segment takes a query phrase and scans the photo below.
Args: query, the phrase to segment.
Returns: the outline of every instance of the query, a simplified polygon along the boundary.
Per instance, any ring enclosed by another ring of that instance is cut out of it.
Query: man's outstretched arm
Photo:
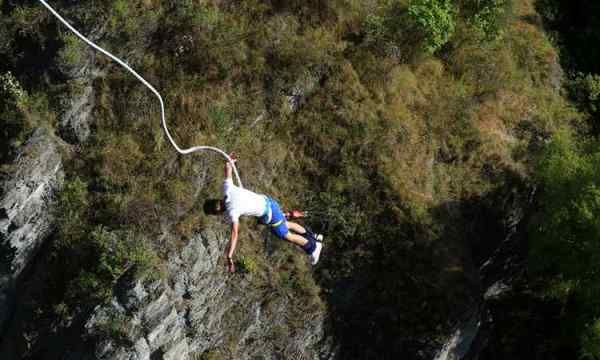
[[[232,166],[230,162],[226,160],[225,165],[225,180],[232,179]],[[235,163],[237,160],[237,159],[234,153],[232,153],[229,155],[233,162]]]
[[[227,180],[232,179],[232,168],[231,164],[227,161],[225,164],[225,179]]]
[[[230,241],[226,249],[226,253],[225,254],[226,258],[226,262],[229,271],[233,273],[235,270],[233,259],[233,256],[237,245],[239,226],[239,222],[233,222],[232,224]]]

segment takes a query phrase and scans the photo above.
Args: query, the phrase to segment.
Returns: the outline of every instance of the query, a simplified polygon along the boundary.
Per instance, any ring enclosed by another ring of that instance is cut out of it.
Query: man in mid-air
[[[232,165],[227,161],[225,165],[224,199],[210,199],[205,202],[204,207],[205,214],[216,215],[226,213],[231,225],[231,238],[225,251],[226,263],[229,271],[234,273],[235,269],[233,258],[238,238],[240,216],[253,216],[258,218],[261,223],[267,225],[275,236],[288,241],[300,247],[309,256],[312,266],[317,264],[323,246],[322,241],[324,237],[320,234],[315,234],[299,224],[287,220],[278,203],[271,198],[234,185],[232,178]],[[237,160],[232,156],[233,162]]]

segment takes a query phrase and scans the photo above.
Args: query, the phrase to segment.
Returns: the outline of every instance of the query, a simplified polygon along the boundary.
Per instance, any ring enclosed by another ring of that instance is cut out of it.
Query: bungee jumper
[[[290,242],[301,248],[309,257],[312,265],[317,265],[323,246],[323,235],[314,233],[305,227],[295,222],[288,221],[286,217],[302,217],[302,212],[295,210],[288,213],[284,213],[277,202],[270,197],[256,193],[241,187],[234,185],[232,178],[232,164],[226,161],[225,166],[224,195],[223,199],[209,199],[204,204],[204,213],[211,215],[225,214],[231,224],[231,235],[229,243],[225,250],[225,262],[229,272],[235,272],[233,257],[237,244],[239,229],[239,217],[244,216],[252,216],[258,218],[259,222],[269,227],[270,231],[279,238]],[[237,160],[234,155],[230,154],[234,164]]]
[[[233,159],[224,151],[216,147],[203,145],[183,148],[178,145],[170,134],[166,121],[164,102],[161,95],[152,85],[125,62],[87,38],[70,24],[44,0],[37,0],[74,34],[89,46],[102,53],[120,65],[134,76],[156,96],[160,105],[160,114],[162,127],[170,143],[179,154],[184,155],[202,151],[208,151],[218,153],[226,159],[224,193],[224,200],[208,200],[204,205],[205,212],[209,214],[223,214],[226,210],[232,225],[231,238],[226,250],[226,263],[230,272],[234,272],[235,268],[232,258],[237,244],[240,216],[257,216],[263,224],[267,225],[276,236],[291,242],[302,248],[309,255],[313,266],[317,263],[323,246],[322,242],[323,236],[312,232],[299,224],[287,220],[276,201],[266,196],[257,194],[251,191],[244,189]],[[303,215],[296,211],[291,211],[292,216]],[[235,175],[238,185],[234,185],[232,175]]]

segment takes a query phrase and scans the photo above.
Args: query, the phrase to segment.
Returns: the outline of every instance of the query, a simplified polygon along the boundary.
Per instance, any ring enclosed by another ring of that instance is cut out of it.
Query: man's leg
[[[287,224],[288,228],[298,234],[310,240],[312,240],[321,241],[317,238],[317,234],[314,233],[308,229],[297,223],[288,221]]]
[[[318,262],[320,253],[323,246],[315,237],[312,233],[298,224],[288,222],[282,225],[282,230],[285,229],[285,234],[283,238],[288,241],[293,243],[302,248],[305,253],[310,256],[312,265],[314,265]],[[283,235],[280,229],[274,228],[273,232]],[[290,228],[296,232],[304,231],[304,235],[300,235],[292,232]]]
[[[285,236],[286,240],[295,244],[301,247],[304,247],[308,242],[308,240],[302,236],[292,233],[293,232],[288,232]]]
[[[288,228],[298,234],[303,235],[307,232],[305,228],[299,224],[294,222],[288,221],[287,222]]]
[[[272,232],[277,236],[293,243],[302,248],[311,258],[316,249],[318,248],[320,253],[321,243],[318,247],[315,236],[305,228],[296,223],[291,222],[287,222],[277,202],[272,199],[271,204],[272,215],[270,227]],[[317,255],[312,261],[314,265],[318,259],[318,252]]]

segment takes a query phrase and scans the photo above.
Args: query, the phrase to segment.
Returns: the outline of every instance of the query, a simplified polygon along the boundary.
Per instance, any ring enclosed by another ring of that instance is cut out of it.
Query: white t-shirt
[[[253,192],[237,186],[233,183],[232,179],[226,179],[224,185],[225,205],[228,217],[232,223],[238,223],[240,216],[251,216],[260,217],[264,214],[266,207],[266,200],[265,196],[257,194]]]

